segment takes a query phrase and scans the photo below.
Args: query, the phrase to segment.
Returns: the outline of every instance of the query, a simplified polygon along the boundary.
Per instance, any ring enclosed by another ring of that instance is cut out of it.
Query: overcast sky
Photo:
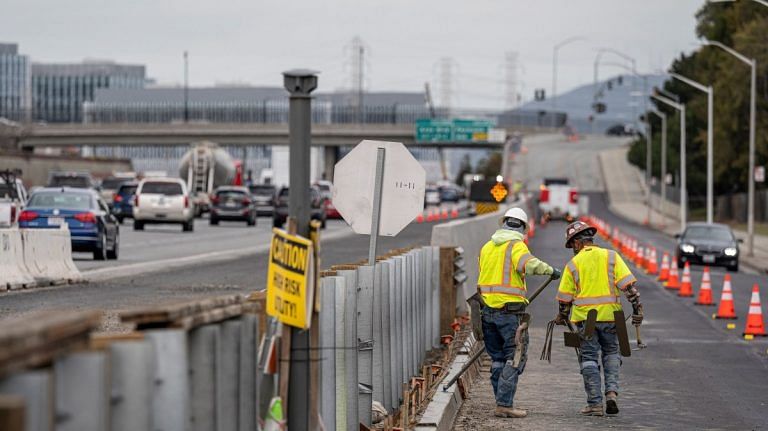
[[[272,0],[4,0],[0,20],[0,41],[19,42],[21,51],[36,61],[73,62],[87,57],[113,59],[119,62],[146,64],[149,76],[164,84],[180,83],[183,77],[182,51],[190,51],[190,84],[197,86],[236,82],[257,85],[281,85],[280,71],[303,66],[321,71],[319,88],[327,91],[351,86],[349,46],[353,37],[360,36],[366,45],[366,85],[369,90],[421,91],[426,80],[435,85],[436,99],[440,99],[440,58],[452,57],[453,104],[468,107],[501,107],[504,103],[504,57],[506,51],[517,51],[520,89],[526,101],[532,98],[535,87],[552,91],[552,45],[575,35],[588,38],[561,49],[558,88],[560,92],[592,81],[592,65],[597,47],[611,47],[636,58],[639,71],[665,69],[680,52],[693,50],[695,13],[705,1],[701,0]]]

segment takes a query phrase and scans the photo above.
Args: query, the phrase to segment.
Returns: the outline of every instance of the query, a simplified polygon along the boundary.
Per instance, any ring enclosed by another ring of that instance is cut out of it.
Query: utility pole
[[[359,123],[365,123],[364,112],[364,102],[363,98],[364,90],[364,47],[361,43],[359,47],[358,64],[358,107],[358,115]]]
[[[184,65],[184,88],[183,92],[184,106],[184,123],[187,123],[189,121],[188,98],[189,89],[188,74],[188,51],[185,50],[183,53]]]
[[[289,120],[289,191],[289,214],[296,220],[296,234],[309,239],[310,205],[310,155],[311,133],[311,92],[316,89],[318,80],[316,70],[296,69],[283,72],[284,86],[290,93]],[[288,405],[288,430],[307,431],[311,430],[310,405],[310,394],[318,388],[310,388],[310,331],[291,327],[291,348]]]
[[[450,117],[450,109],[452,104],[453,94],[453,71],[455,63],[453,59],[449,57],[444,57],[440,59],[440,106],[446,110]]]

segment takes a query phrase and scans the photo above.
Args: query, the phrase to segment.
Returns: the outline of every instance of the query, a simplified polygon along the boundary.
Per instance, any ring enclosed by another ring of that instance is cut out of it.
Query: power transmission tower
[[[505,109],[513,109],[517,107],[519,102],[517,85],[518,87],[518,53],[515,51],[506,51],[505,56],[504,68],[505,74]]]
[[[454,74],[456,67],[456,61],[449,57],[444,57],[439,60],[440,101],[439,106],[444,109],[450,111],[454,95]]]
[[[349,81],[353,85],[348,89],[351,104],[356,108],[357,122],[364,122],[364,103],[365,81],[369,67],[367,66],[365,54],[370,53],[370,50],[359,36],[355,36],[346,47],[348,61]]]

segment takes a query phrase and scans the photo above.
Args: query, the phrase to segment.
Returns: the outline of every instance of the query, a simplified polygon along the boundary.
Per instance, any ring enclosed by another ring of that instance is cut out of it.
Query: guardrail
[[[97,334],[101,316],[98,312],[43,312],[4,321],[0,337],[0,428],[4,431],[63,431],[146,430],[161,431],[214,430],[255,430],[269,410],[269,403],[283,385],[275,371],[285,359],[269,364],[270,344],[281,333],[276,322],[266,323],[262,291],[247,297],[232,295],[120,312],[120,320],[135,327],[130,333]],[[318,292],[321,306],[315,329],[320,338],[311,357],[318,381],[314,388],[323,429],[360,430],[361,424],[390,430],[411,428],[467,335],[466,319],[456,320],[452,299],[458,286],[455,262],[462,259],[453,248],[425,247],[395,250],[379,258],[375,267],[359,264],[335,266],[321,274]],[[441,331],[441,323],[450,317],[449,333]],[[3,418],[15,418],[17,422],[2,423]]]

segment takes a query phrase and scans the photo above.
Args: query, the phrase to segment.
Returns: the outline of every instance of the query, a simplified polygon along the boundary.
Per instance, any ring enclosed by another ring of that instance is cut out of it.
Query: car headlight
[[[727,256],[731,257],[736,256],[737,252],[738,252],[736,248],[732,247],[728,247],[724,249],[724,254]]]
[[[689,244],[682,244],[680,247],[682,252],[687,253],[694,253],[695,249],[695,248],[693,245]]]

